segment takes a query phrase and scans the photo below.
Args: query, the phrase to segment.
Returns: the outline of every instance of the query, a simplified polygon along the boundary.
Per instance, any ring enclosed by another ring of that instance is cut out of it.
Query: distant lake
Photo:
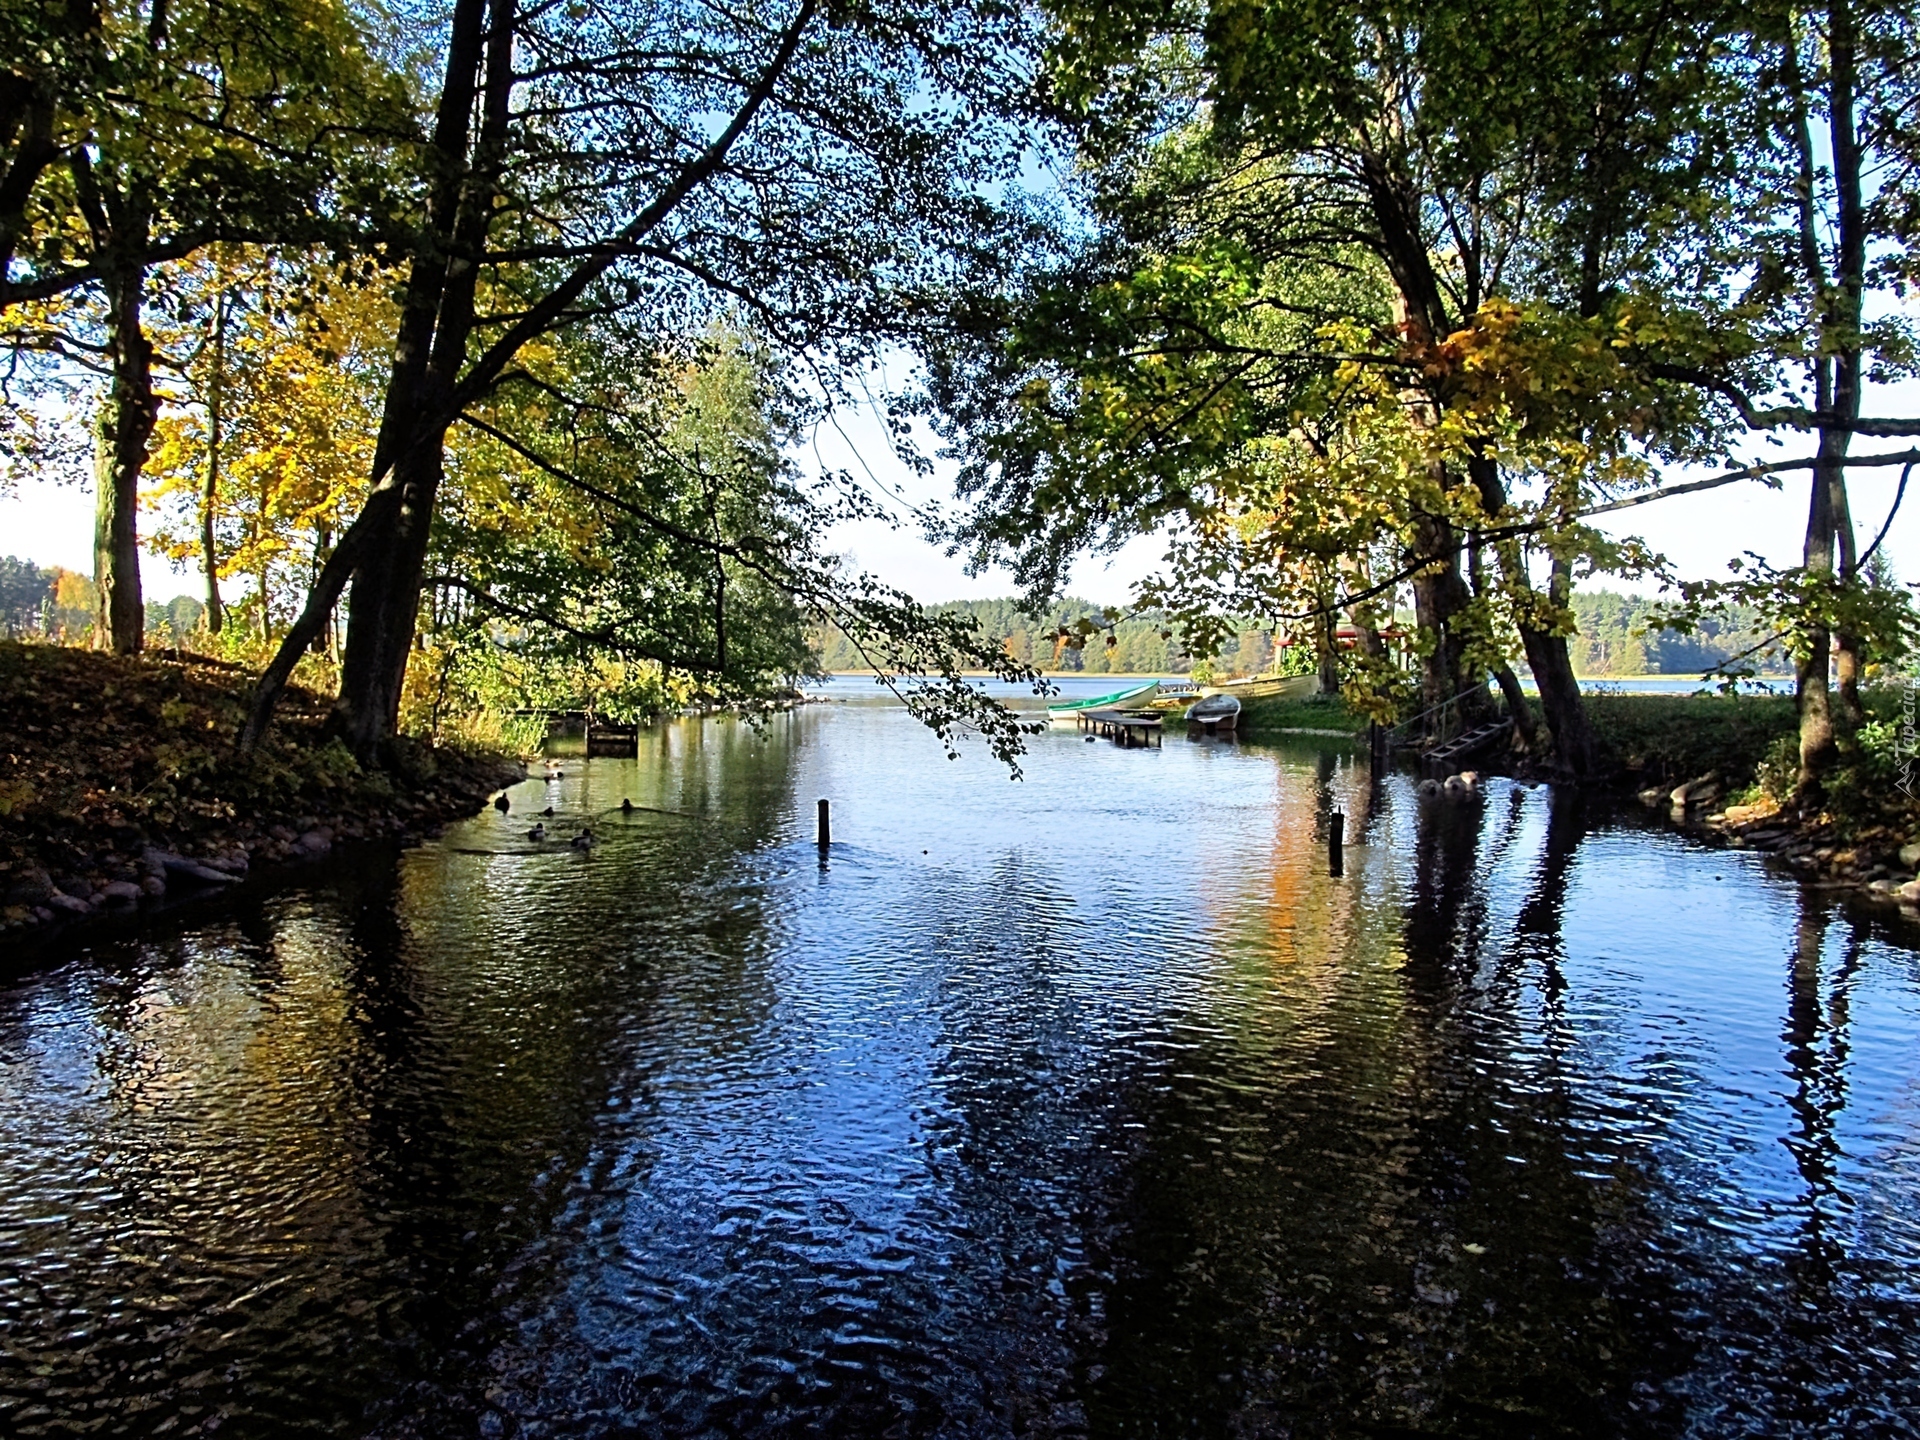
[[[1607,677],[1581,677],[1579,683],[1584,693],[1693,693],[1703,689],[1717,694],[1718,678],[1659,676]],[[1793,678],[1772,676],[1741,682],[1740,693],[1794,694],[1796,683]],[[1523,687],[1532,692],[1534,688],[1531,676],[1522,674]]]
[[[1625,677],[1581,677],[1580,684],[1584,693],[1691,693],[1704,689],[1712,690],[1715,682],[1695,677],[1658,675]],[[1072,674],[1046,677],[1061,693],[1052,699],[1073,699],[1104,694],[1144,684],[1156,679],[1185,682],[1188,676],[1128,676]],[[807,693],[833,698],[883,697],[887,692],[868,674],[836,674],[823,681],[809,682],[802,687]],[[983,680],[977,683],[988,693],[1015,703],[1016,708],[1047,703],[1035,699],[1030,687]],[[1742,684],[1742,693],[1753,693],[1757,687],[1766,693],[1793,694],[1795,681],[1790,677],[1763,677],[1756,682]],[[1523,671],[1520,676],[1524,690],[1535,693],[1532,677]]]

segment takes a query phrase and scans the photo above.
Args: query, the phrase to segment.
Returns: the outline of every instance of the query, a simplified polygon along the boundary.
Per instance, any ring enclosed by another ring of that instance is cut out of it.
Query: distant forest
[[[1025,614],[1013,598],[948,602],[927,607],[937,613],[970,615],[983,633],[996,638],[1015,658],[1035,663],[1044,670],[1071,673],[1184,674],[1192,668],[1194,660],[1164,635],[1169,623],[1158,611],[1133,614],[1069,597],[1040,618]],[[871,668],[835,626],[815,631],[813,642],[822,668],[833,672]],[[1273,651],[1269,632],[1250,631],[1241,638],[1240,649],[1231,659],[1244,663],[1244,673],[1261,673]],[[1071,627],[1083,618],[1103,626],[1111,623],[1111,631],[1097,631],[1076,649],[1052,639],[1060,627]]]
[[[1568,641],[1576,673],[1595,676],[1629,676],[1647,674],[1699,674],[1744,653],[1765,639],[1770,632],[1759,626],[1751,607],[1734,607],[1704,621],[1700,632],[1684,636],[1669,630],[1639,635],[1655,603],[1641,597],[1599,590],[1575,593],[1572,602],[1579,633]],[[1791,665],[1777,647],[1769,645],[1741,662],[1760,673],[1791,674]]]
[[[949,602],[929,607],[936,612],[970,615],[986,634],[996,637],[1016,658],[1035,662],[1044,670],[1072,673],[1185,674],[1195,662],[1164,635],[1167,619],[1155,611],[1133,614],[1111,625],[1112,645],[1098,632],[1075,650],[1050,637],[1084,618],[1102,625],[1124,612],[1070,597],[1041,619],[1024,613],[1014,598]],[[1576,593],[1572,600],[1579,631],[1569,642],[1577,673],[1597,677],[1657,674],[1699,674],[1744,652],[1763,638],[1750,613],[1736,609],[1707,621],[1698,634],[1683,635],[1670,631],[1641,634],[1654,603],[1641,597],[1598,590]],[[1223,676],[1311,670],[1311,650],[1305,646],[1281,647],[1278,666],[1272,630],[1249,627],[1229,651],[1213,658],[1215,671]],[[869,667],[836,628],[817,631],[812,639],[823,670],[858,671]],[[1762,673],[1786,673],[1786,661],[1776,652],[1751,655],[1746,662]]]
[[[43,568],[13,556],[0,556],[0,638],[37,638],[65,644],[90,644],[98,598],[93,581],[82,573],[58,567]],[[164,604],[154,601],[145,602],[145,629],[154,644],[176,645],[200,629],[206,611],[203,603],[183,594]]]
[[[1129,614],[1071,597],[1040,619],[1024,614],[1014,598],[952,602],[928,607],[938,612],[965,614],[1018,658],[1061,673],[1188,674],[1195,661],[1166,636],[1167,617],[1152,611]],[[1641,635],[1653,602],[1598,589],[1573,596],[1579,632],[1570,641],[1573,664],[1580,675],[1698,674],[1743,652],[1762,638],[1750,614],[1737,611],[1708,620],[1700,633],[1687,637],[1668,631]],[[90,640],[95,608],[94,584],[86,575],[57,567],[43,568],[13,557],[0,557],[0,635],[85,644]],[[1280,647],[1278,665],[1273,631],[1249,627],[1228,651],[1211,659],[1221,677],[1279,672],[1302,673],[1313,669],[1310,646]],[[146,628],[159,644],[180,644],[201,628],[205,606],[184,594],[165,604],[147,603]],[[811,637],[822,669],[855,672],[869,667],[839,629],[828,626]],[[1054,635],[1085,618],[1101,626],[1076,649],[1055,641]],[[1747,662],[1763,673],[1785,673],[1788,668],[1778,653],[1751,656]]]

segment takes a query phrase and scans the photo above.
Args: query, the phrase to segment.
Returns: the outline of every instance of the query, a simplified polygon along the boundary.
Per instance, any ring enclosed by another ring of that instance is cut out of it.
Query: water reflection
[[[75,958],[0,990],[0,1428],[16,1433],[431,1434],[1903,1434],[1920,1402],[1920,1144],[1916,1144],[1920,966],[1887,924],[1766,876],[1753,856],[1706,852],[1617,818],[1588,796],[1496,785],[1479,804],[1426,803],[1349,753],[1198,743],[1130,751],[1043,736],[1018,787],[981,762],[952,766],[894,709],[848,704],[777,718],[762,732],[721,720],[652,731],[633,763],[595,761],[393,864],[376,858],[226,920]],[[526,813],[552,806],[555,834],[594,829],[592,853],[526,841]],[[811,842],[813,799],[833,798],[838,840],[824,869]],[[1327,875],[1325,825],[1347,815],[1347,874]]]

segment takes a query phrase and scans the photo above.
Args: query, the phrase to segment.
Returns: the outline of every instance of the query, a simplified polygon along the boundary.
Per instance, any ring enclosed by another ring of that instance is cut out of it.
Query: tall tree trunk
[[[317,585],[332,543],[331,528],[323,523],[317,526],[312,564],[311,588]],[[311,642],[310,649],[314,654],[337,658],[337,629],[329,616],[329,621]]]
[[[1517,628],[1535,681],[1556,765],[1573,779],[1587,779],[1596,767],[1592,731],[1574,673],[1565,637],[1537,623],[1540,598],[1532,586],[1524,551],[1517,541],[1505,540],[1497,545],[1504,581],[1513,599]],[[1504,486],[1496,459],[1482,455],[1469,463],[1486,515],[1497,520],[1505,512]],[[1565,563],[1556,559],[1549,584],[1548,603],[1564,608],[1570,594],[1571,572]],[[1528,736],[1529,748],[1537,748],[1537,737]]]
[[[1337,644],[1338,614],[1332,603],[1332,596],[1327,596],[1325,611],[1315,621],[1317,678],[1320,694],[1339,694],[1340,684]]]
[[[487,26],[479,26],[479,5],[472,5],[472,62],[450,61],[435,147],[450,158],[458,154],[460,184],[438,196],[438,262],[410,277],[409,293],[378,447],[392,457],[398,498],[391,525],[372,537],[355,573],[334,723],[361,759],[383,759],[397,733],[406,668],[413,645],[433,513],[444,468],[446,412],[462,373],[475,320],[477,264],[493,214],[510,115],[517,0],[487,0]],[[473,81],[480,79],[480,123],[469,150],[468,111],[448,112],[448,96],[458,88],[473,96]],[[471,0],[456,8],[456,40],[462,34],[461,15]]]
[[[1392,618],[1392,592],[1383,598],[1378,596],[1356,603],[1349,608],[1348,617],[1358,632],[1360,653],[1370,662],[1385,663],[1388,659],[1387,645],[1378,625],[1382,615],[1390,622]],[[1349,575],[1349,588],[1354,594],[1372,589],[1371,566],[1367,554],[1363,552],[1346,559]]]
[[[541,294],[471,368],[466,349],[475,327],[476,266],[496,211],[511,121],[518,0],[453,0],[444,74],[431,148],[434,164],[422,245],[413,253],[374,461],[374,486],[359,517],[347,528],[261,680],[239,743],[243,754],[257,747],[298,658],[319,634],[348,583],[353,586],[341,689],[333,719],[363,759],[378,757],[396,732],[406,658],[413,637],[432,515],[443,468],[445,433],[460,403],[486,391],[525,342],[559,324],[593,284],[718,171],[730,149],[760,115],[818,17],[817,0],[800,0],[766,65],[727,124],[622,229]]]
[[[96,460],[95,578],[98,595],[95,645],[122,654],[138,654],[144,642],[144,608],[140,582],[137,514],[139,487],[157,412],[152,382],[152,346],[140,322],[146,266],[120,252],[103,267],[102,278],[106,298],[110,383],[98,426]]]
[[[1522,642],[1541,702],[1556,762],[1573,779],[1590,779],[1597,769],[1596,743],[1572,663],[1566,637],[1525,623],[1519,626]],[[1564,607],[1570,598],[1571,568],[1565,560],[1554,559],[1547,600],[1556,607]]]
[[[227,296],[224,285],[217,289],[210,341],[210,373],[208,385],[208,455],[201,507],[201,547],[206,589],[206,625],[209,633],[220,634],[224,624],[224,611],[219,586],[219,568],[215,524],[222,453],[224,415],[225,337],[227,318]],[[216,283],[222,278],[217,255],[215,258]]]
[[[1865,234],[1861,184],[1861,158],[1855,126],[1855,36],[1849,0],[1831,0],[1827,17],[1828,92],[1822,105],[1811,105],[1799,62],[1799,33],[1789,18],[1783,56],[1800,171],[1800,244],[1809,282],[1814,288],[1818,352],[1813,363],[1816,410],[1822,415],[1803,558],[1807,575],[1828,585],[1852,580],[1853,535],[1845,488],[1845,460],[1860,402],[1861,367],[1858,330],[1864,286]],[[1842,639],[1842,700],[1836,717],[1829,679],[1832,632],[1823,624],[1811,628],[1797,674],[1800,727],[1800,764],[1795,799],[1804,810],[1824,799],[1824,777],[1836,761],[1857,713],[1860,654],[1857,636]],[[1826,109],[1835,197],[1835,275],[1831,284],[1820,247],[1820,225],[1815,209],[1817,162],[1809,121],[1810,111]]]
[[[1800,771],[1796,782],[1796,802],[1803,808],[1814,806],[1824,797],[1823,778],[1837,754],[1829,688],[1831,634],[1824,625],[1814,625],[1807,634],[1806,652],[1797,663]],[[1827,454],[1830,439],[1823,435],[1811,493],[1803,560],[1808,575],[1830,581],[1833,576],[1834,548],[1829,471],[1835,460]]]
[[[1414,556],[1430,558],[1435,564],[1412,579],[1417,624],[1427,642],[1423,668],[1423,710],[1458,699],[1457,709],[1436,716],[1443,729],[1453,714],[1468,723],[1489,713],[1493,703],[1484,686],[1485,674],[1469,670],[1464,639],[1452,623],[1473,599],[1462,573],[1459,534],[1444,516],[1422,514],[1415,520]],[[1361,174],[1375,222],[1375,245],[1393,280],[1394,317],[1406,346],[1421,352],[1449,330],[1446,306],[1419,221],[1419,197],[1396,152],[1375,148],[1363,138],[1360,152]],[[1430,393],[1411,389],[1406,395],[1415,425],[1437,425],[1438,403]],[[1445,490],[1447,478],[1443,470],[1435,476]]]
[[[1844,583],[1855,581],[1858,559],[1847,491],[1844,459],[1861,406],[1862,360],[1859,328],[1862,316],[1866,251],[1861,155],[1856,126],[1857,38],[1850,0],[1833,0],[1829,10],[1829,117],[1836,210],[1837,266],[1822,346],[1833,353],[1832,448],[1837,458],[1828,473],[1831,519],[1835,530],[1837,574]],[[1860,637],[1843,631],[1835,635],[1840,749],[1851,749],[1852,734],[1866,718],[1858,687],[1864,662]],[[1823,428],[1823,451],[1829,437]]]
[[[413,448],[395,468],[400,493],[392,524],[374,538],[354,575],[335,724],[356,754],[370,760],[383,757],[397,733],[405,675],[417,626],[421,586],[433,512],[443,468],[444,433]]]
[[[1863,638],[1842,629],[1833,636],[1836,733],[1837,748],[1850,748],[1853,736],[1867,718],[1859,688],[1866,660]],[[1850,584],[1858,579],[1857,543],[1852,524],[1846,486],[1844,460],[1834,467],[1830,505],[1834,518],[1837,575]],[[1836,437],[1843,448],[1851,436],[1842,430]]]
[[[1423,667],[1422,709],[1429,709],[1457,699],[1460,718],[1474,720],[1488,712],[1492,701],[1484,687],[1485,676],[1467,665],[1465,638],[1453,623],[1472,601],[1460,569],[1460,552],[1456,533],[1448,522],[1438,517],[1422,516],[1415,529],[1416,555],[1437,558],[1438,562],[1412,579],[1417,624],[1428,644]]]
[[[1519,737],[1530,751],[1536,747],[1538,740],[1538,727],[1531,707],[1511,666],[1503,663],[1493,673],[1505,701]]]

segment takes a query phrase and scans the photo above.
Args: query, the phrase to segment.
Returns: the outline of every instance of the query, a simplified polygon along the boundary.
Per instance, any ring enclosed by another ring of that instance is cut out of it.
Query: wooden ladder
[[[1436,770],[1451,769],[1458,762],[1480,751],[1511,731],[1514,725],[1510,716],[1476,727],[1427,752],[1423,758],[1426,765]]]

